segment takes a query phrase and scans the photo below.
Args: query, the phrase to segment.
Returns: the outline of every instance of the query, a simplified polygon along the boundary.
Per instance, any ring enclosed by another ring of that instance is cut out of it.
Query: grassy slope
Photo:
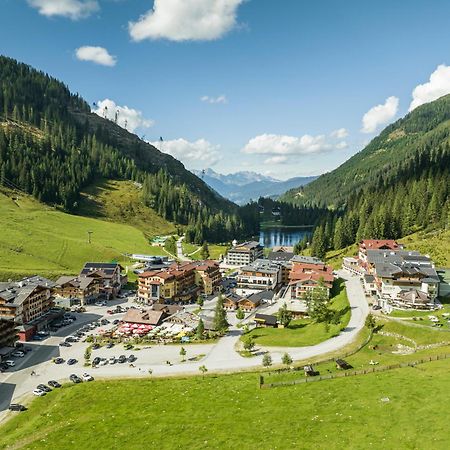
[[[148,253],[151,248],[141,231],[129,225],[117,224],[95,219],[70,215],[43,205],[28,197],[20,196],[16,201],[4,191],[0,191],[0,255],[0,278],[16,277],[21,275],[35,273],[55,277],[65,273],[77,273],[85,261],[90,260],[100,261],[125,260],[123,253],[144,252]],[[87,231],[93,231],[91,244],[87,244]]]
[[[315,323],[307,319],[296,320],[292,321],[288,328],[256,328],[249,332],[255,339],[256,345],[267,346],[289,346],[287,347],[314,345],[338,334],[347,325],[350,318],[350,313],[348,300],[343,283],[341,283],[339,292],[332,300],[331,308],[338,311],[342,311],[342,315],[338,324],[330,324],[328,331],[323,323]]]
[[[450,267],[450,230],[445,231],[425,232],[419,232],[399,240],[409,249],[419,250],[423,254],[427,254],[431,256],[437,266]]]
[[[378,362],[378,366],[385,366],[393,364],[415,361],[434,355],[450,354],[450,332],[417,326],[412,323],[383,319],[378,319],[378,324],[382,326],[380,333],[374,334],[369,344],[365,346],[354,354],[344,359],[357,370],[369,370],[374,366],[370,365],[370,360]],[[265,382],[273,382],[295,380],[303,377],[303,373],[293,371],[283,372],[273,371],[265,375]],[[333,360],[316,363],[315,368],[322,375],[340,372],[336,368]],[[343,352],[333,355],[334,358],[342,357]],[[423,348],[431,344],[433,348]],[[308,363],[316,361],[305,361],[302,363]],[[389,333],[389,336],[381,333]]]
[[[1,428],[0,448],[33,449],[61,448],[70,449],[126,448],[131,449],[154,448],[164,449],[187,448],[257,448],[266,449],[315,448],[319,449],[342,448],[382,448],[387,449],[410,448],[449,448],[450,436],[447,432],[447,415],[438,412],[447,411],[450,398],[450,360],[444,360],[423,365],[418,368],[407,368],[389,372],[269,390],[258,390],[256,374],[239,374],[227,376],[182,379],[117,381],[87,383],[67,386],[42,398],[35,399],[28,412],[19,414]],[[387,403],[380,401],[386,397],[391,400]]]
[[[136,227],[149,237],[160,234],[171,234],[175,232],[175,226],[158,215],[151,209],[145,206],[140,198],[140,190],[132,181],[124,181],[102,180],[97,183],[84,190],[82,194],[83,199],[80,203],[78,214],[82,216],[92,217],[117,223],[123,223]]]
[[[417,250],[424,254],[428,254],[433,260],[437,267],[450,267],[450,230],[443,231],[428,231],[430,232],[420,231],[398,240],[403,243],[408,250]],[[358,251],[358,247],[355,243],[354,245],[339,250],[327,252],[327,263],[333,266],[334,269],[341,268],[342,264],[342,258],[345,256],[356,256]],[[303,253],[307,254],[307,250]]]
[[[196,251],[202,246],[200,246],[193,244],[183,242],[182,244],[184,253],[189,255],[190,259],[198,260],[202,259],[200,251]],[[212,244],[208,244],[209,251],[211,260],[212,259],[218,260],[221,255],[225,255],[227,251],[227,246],[225,245]]]

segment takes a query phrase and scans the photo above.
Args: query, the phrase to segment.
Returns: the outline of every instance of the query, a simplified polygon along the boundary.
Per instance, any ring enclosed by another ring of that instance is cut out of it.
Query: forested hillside
[[[77,213],[82,189],[100,179],[132,180],[143,184],[142,197],[146,205],[155,209],[163,218],[176,224],[193,227],[197,223],[205,223],[194,235],[196,242],[224,240],[251,235],[257,231],[257,220],[244,220],[236,206],[210,190],[207,185],[171,156],[163,153],[112,122],[90,112],[90,107],[80,96],[72,94],[61,82],[12,59],[0,56],[0,176],[4,184],[17,187],[45,203],[62,206],[66,212]],[[220,223],[221,233],[219,237],[215,230]]]
[[[288,192],[283,199],[298,205],[327,205],[330,209],[315,231],[311,249],[314,255],[324,256],[326,250],[342,248],[364,238],[400,238],[421,229],[444,229],[449,228],[450,199],[450,96],[446,96],[419,107],[404,118],[389,126],[363,150],[334,171],[319,178],[303,189]]]
[[[349,197],[362,193],[392,186],[408,177],[410,173],[441,166],[442,159],[448,151],[450,131],[450,94],[435,101],[421,106],[417,108],[403,118],[390,125],[377,136],[362,150],[333,171],[323,175],[306,186],[290,190],[281,198],[297,204],[317,204],[337,208],[344,206],[348,203]]]

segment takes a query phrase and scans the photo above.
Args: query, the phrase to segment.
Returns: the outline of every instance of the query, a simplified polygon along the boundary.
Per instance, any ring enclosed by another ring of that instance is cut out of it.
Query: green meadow
[[[138,449],[154,448],[163,449],[249,449],[338,448],[361,449],[447,449],[450,445],[447,411],[450,398],[449,359],[425,364],[419,367],[300,385],[260,390],[257,384],[257,374],[242,374],[185,378],[108,381],[68,385],[41,398],[34,399],[27,412],[18,414],[0,428],[0,448],[9,449]]]
[[[323,323],[317,323],[309,319],[304,319],[292,320],[288,327],[284,328],[255,328],[245,335],[240,340],[244,339],[249,335],[253,337],[256,345],[267,346],[283,346],[290,347],[314,345],[319,343],[339,334],[340,331],[346,327],[350,319],[351,313],[344,283],[341,279],[335,288],[334,296],[332,297],[330,308],[340,313],[338,322],[327,325]]]
[[[35,273],[55,278],[62,274],[77,273],[86,261],[118,261],[128,264],[125,253],[148,253],[153,249],[141,230],[129,225],[92,218],[70,215],[40,203],[27,196],[23,196],[0,190],[0,279],[7,279]],[[88,231],[92,231],[90,244],[88,241]]]

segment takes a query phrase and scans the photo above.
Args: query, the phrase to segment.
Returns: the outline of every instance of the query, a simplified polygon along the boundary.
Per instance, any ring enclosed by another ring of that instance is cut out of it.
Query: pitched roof
[[[157,311],[163,311],[170,315],[171,315],[183,310],[183,306],[174,305],[162,304],[156,303],[154,304],[153,304],[151,309]]]
[[[396,249],[401,248],[398,243],[394,240],[375,240],[365,239],[367,240],[362,240],[360,244],[363,248],[368,249]]]
[[[325,263],[318,258],[309,256],[299,255],[295,255],[292,259],[293,262],[298,263],[302,263],[319,264],[323,264]]]
[[[58,286],[61,286],[65,284],[69,284],[76,288],[81,289],[86,289],[91,283],[95,281],[95,279],[90,277],[78,276],[74,277],[70,276],[62,276],[54,283]]]
[[[267,258],[272,261],[283,261],[287,262],[292,260],[291,259],[295,256],[295,253],[286,251],[273,251],[268,254]]]
[[[164,311],[147,310],[129,309],[125,315],[122,320],[125,322],[132,323],[145,324],[157,326],[162,320],[166,314]]]
[[[229,300],[234,303],[238,303],[243,297],[240,296],[233,292],[228,293],[230,294],[225,295],[224,299]]]
[[[255,321],[262,321],[270,325],[276,325],[277,323],[277,317],[273,315],[269,315],[257,313],[255,315]]]

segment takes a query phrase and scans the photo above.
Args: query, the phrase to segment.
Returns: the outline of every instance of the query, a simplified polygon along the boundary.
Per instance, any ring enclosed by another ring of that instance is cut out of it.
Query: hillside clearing
[[[78,273],[83,264],[88,260],[101,261],[110,261],[115,260],[126,263],[125,253],[145,253],[152,249],[142,232],[132,226],[67,214],[42,204],[26,196],[14,194],[8,191],[0,190],[0,226],[2,230],[0,237],[0,279],[14,278],[35,273],[54,278],[62,274],[71,274]],[[88,243],[88,231],[92,231],[91,244]]]

